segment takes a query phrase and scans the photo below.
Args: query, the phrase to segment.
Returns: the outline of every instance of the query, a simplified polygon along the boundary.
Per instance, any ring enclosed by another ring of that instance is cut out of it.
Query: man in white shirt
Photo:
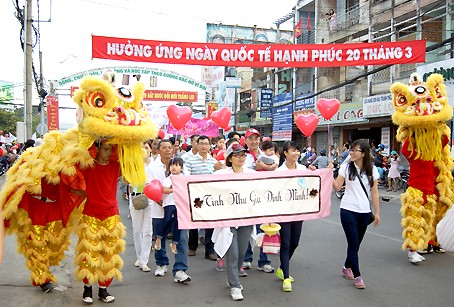
[[[186,230],[181,230],[181,235],[179,243],[176,248],[178,252],[175,256],[175,261],[173,267],[174,282],[182,283],[191,281],[191,278],[185,273],[188,268],[187,261],[187,247],[186,236],[187,238]],[[169,162],[173,155],[173,146],[170,140],[164,139],[158,144],[159,156],[152,167],[154,180],[155,179],[159,180],[162,185],[166,176],[166,172],[168,168]],[[166,254],[166,237],[164,236],[161,240],[161,245],[163,247],[159,250],[155,250],[155,258],[157,267],[155,273],[156,276],[164,276],[167,271],[167,267],[169,264],[169,259]],[[156,211],[152,210],[151,216],[153,217],[153,228],[163,222],[163,211],[161,206],[160,211]],[[152,206],[160,206],[151,200]],[[156,207],[154,208],[158,209],[160,208]]]
[[[197,143],[198,152],[194,155],[189,157],[185,162],[185,166],[190,175],[197,175],[212,174],[215,170],[215,164],[219,163],[210,154],[210,142],[207,136],[202,135],[198,138]],[[214,251],[214,244],[211,239],[213,231],[213,229],[205,229],[205,258],[213,261],[217,261],[217,256]],[[195,256],[198,244],[198,229],[193,229],[189,231],[189,247],[188,256]]]

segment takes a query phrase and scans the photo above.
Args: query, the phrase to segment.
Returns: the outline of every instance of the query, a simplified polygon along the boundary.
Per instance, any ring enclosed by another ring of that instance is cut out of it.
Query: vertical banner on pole
[[[48,129],[49,131],[54,130],[59,130],[59,109],[58,96],[53,96],[49,95],[46,97],[47,115],[47,121]]]

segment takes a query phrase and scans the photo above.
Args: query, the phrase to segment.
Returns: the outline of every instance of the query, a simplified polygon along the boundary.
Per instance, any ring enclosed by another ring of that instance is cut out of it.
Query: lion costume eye
[[[401,107],[407,104],[407,98],[402,94],[398,94],[396,98],[395,99],[394,103],[396,107]]]
[[[86,99],[86,102],[90,105],[95,107],[100,108],[104,106],[106,102],[105,97],[102,92],[90,92],[92,91],[88,92]]]

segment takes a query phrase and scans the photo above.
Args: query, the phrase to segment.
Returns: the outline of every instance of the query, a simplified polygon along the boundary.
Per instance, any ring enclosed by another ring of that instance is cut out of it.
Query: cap
[[[382,149],[385,149],[385,145],[383,144],[379,144],[378,147]]]
[[[225,158],[225,162],[226,166],[231,166],[231,161],[228,159],[231,154],[242,152],[247,150],[241,145],[237,143],[233,143],[235,144],[230,145],[225,152],[224,156]]]
[[[255,134],[260,137],[260,133],[258,132],[259,131],[253,128],[250,128],[246,130],[245,137],[247,138],[252,135]]]
[[[391,150],[391,155],[396,155],[397,153],[394,149],[392,152]]]

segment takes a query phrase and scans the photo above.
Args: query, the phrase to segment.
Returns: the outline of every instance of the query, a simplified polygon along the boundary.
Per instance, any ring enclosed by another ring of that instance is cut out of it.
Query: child
[[[394,183],[394,192],[398,191],[397,190],[397,180],[400,176],[400,172],[398,168],[401,160],[399,156],[395,150],[391,151],[391,156],[389,160],[390,164],[390,167],[388,175],[388,190],[386,191],[392,191],[391,179],[393,179]]]
[[[214,159],[217,155],[221,150],[225,150],[225,138],[222,134],[214,139],[215,143],[215,147],[212,151],[211,153]]]
[[[170,159],[169,163],[170,175],[164,179],[163,184],[163,194],[169,194],[164,197],[162,205],[164,210],[164,217],[162,225],[159,225],[156,230],[156,236],[155,249],[160,251],[161,247],[161,239],[166,236],[170,229],[172,229],[172,234],[173,236],[171,246],[170,244],[172,253],[177,254],[177,245],[179,241],[180,236],[180,232],[178,228],[177,212],[173,195],[171,176],[176,176],[182,174],[183,166],[183,159],[177,157]]]
[[[263,156],[263,154],[268,157],[272,158],[277,165],[279,162],[279,158],[276,154],[278,151],[278,147],[276,143],[269,140],[262,142],[262,155],[260,156]]]

